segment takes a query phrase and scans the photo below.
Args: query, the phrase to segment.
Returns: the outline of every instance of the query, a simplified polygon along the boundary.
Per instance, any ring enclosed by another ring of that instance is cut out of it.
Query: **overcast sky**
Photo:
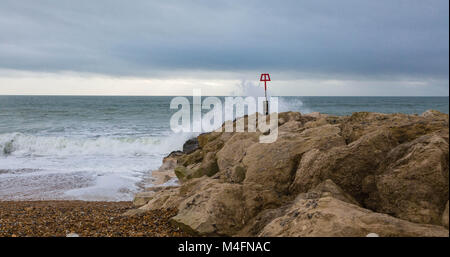
[[[260,73],[271,73],[272,81],[269,87],[273,95],[449,95],[449,4],[447,0],[425,1],[421,0],[349,1],[322,0],[306,1],[212,1],[163,1],[61,0],[0,0],[0,94],[47,94],[166,95],[191,94],[193,88],[201,88],[207,95],[223,95],[247,92],[243,87],[257,85]]]

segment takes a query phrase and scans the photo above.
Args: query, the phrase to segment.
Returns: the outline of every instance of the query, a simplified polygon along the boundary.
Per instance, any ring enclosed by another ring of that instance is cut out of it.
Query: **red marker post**
[[[260,81],[264,81],[265,91],[265,97],[266,99],[263,104],[264,106],[264,112],[267,116],[269,113],[269,103],[267,97],[267,81],[271,81],[270,76],[269,74],[261,74]]]

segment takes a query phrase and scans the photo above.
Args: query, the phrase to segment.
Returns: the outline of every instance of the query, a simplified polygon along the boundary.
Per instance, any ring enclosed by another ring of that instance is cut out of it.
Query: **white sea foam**
[[[190,135],[181,134],[171,135],[165,138],[149,137],[104,137],[90,138],[82,137],[40,136],[30,135],[19,133],[8,133],[6,134],[0,134],[0,155],[27,156],[47,156],[45,155],[58,156],[89,155],[132,156],[159,154],[164,154],[180,147],[180,141],[189,137]]]
[[[143,176],[151,170],[158,168],[163,157],[174,150],[181,150],[183,143],[194,135],[185,133],[161,137],[109,137],[102,136],[95,138],[83,137],[39,136],[20,133],[0,134],[0,198],[5,199],[70,199],[93,200],[131,200],[134,194],[138,190],[137,183],[141,181]]]

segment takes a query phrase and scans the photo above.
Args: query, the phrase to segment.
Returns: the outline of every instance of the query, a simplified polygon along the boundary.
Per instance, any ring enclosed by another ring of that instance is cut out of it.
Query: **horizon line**
[[[274,95],[271,97],[449,97],[449,95],[441,96],[443,95]],[[81,95],[73,94],[75,95],[67,94],[0,94],[0,96],[86,96],[88,97],[95,96],[99,97],[104,96],[112,97],[110,96],[119,97],[150,97],[152,96],[159,97],[157,96],[164,97],[191,96],[193,95],[96,95],[98,94],[89,95],[79,94]],[[200,95],[203,97],[215,96],[218,97],[245,97],[251,95]],[[264,96],[259,96],[262,97]]]

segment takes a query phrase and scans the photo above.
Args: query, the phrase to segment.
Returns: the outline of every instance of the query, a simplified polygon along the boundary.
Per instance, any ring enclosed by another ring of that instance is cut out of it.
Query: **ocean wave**
[[[44,136],[40,136],[21,133],[10,133],[0,134],[0,155],[6,156],[10,155],[19,156],[62,156],[85,155],[131,156],[152,155],[162,155],[174,150],[181,149],[183,143],[193,135],[187,133],[175,134],[165,137],[144,137],[132,136],[123,137],[101,136],[95,138],[85,137]]]

